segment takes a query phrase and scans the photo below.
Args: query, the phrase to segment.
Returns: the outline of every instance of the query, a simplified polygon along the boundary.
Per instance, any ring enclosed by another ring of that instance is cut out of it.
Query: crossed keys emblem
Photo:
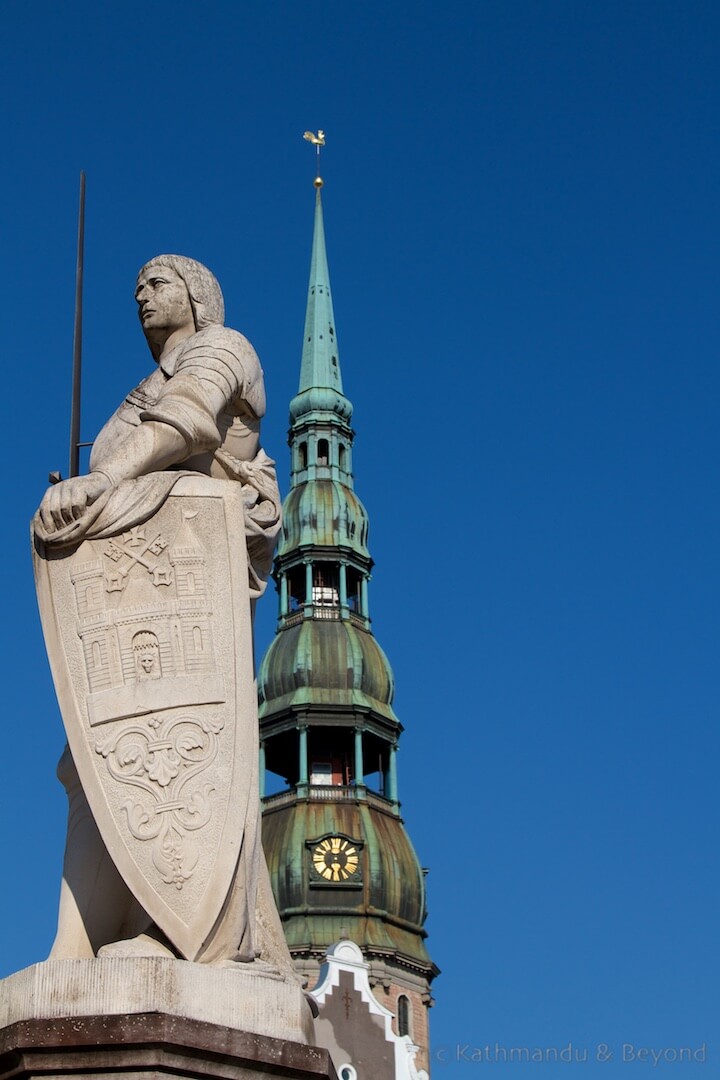
[[[116,565],[105,572],[105,586],[107,592],[120,591],[124,589],[129,574],[135,565],[141,566],[151,575],[154,586],[164,585],[169,586],[173,584],[173,571],[170,565],[161,566],[156,558],[150,556],[160,556],[168,545],[161,532],[147,542],[143,526],[135,526],[122,535],[122,539],[112,539],[104,550],[104,554]]]

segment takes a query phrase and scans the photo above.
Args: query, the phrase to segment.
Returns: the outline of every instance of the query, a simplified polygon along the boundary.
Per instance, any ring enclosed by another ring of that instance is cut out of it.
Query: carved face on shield
[[[154,633],[147,631],[141,631],[134,635],[132,645],[137,679],[141,681],[147,679],[157,679],[161,677],[159,648],[158,639]]]

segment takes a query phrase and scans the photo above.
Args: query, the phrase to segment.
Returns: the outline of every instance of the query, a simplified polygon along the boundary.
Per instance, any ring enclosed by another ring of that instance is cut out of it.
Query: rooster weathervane
[[[310,131],[303,132],[303,139],[309,142],[316,147],[316,177],[314,182],[314,186],[319,189],[324,185],[320,175],[320,150],[325,144],[325,134],[322,129],[318,129],[317,135]]]

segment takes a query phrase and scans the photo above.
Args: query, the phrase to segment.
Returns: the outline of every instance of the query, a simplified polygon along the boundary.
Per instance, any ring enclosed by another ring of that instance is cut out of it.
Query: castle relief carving
[[[101,558],[78,562],[71,573],[78,618],[77,630],[83,644],[88,691],[87,704],[90,724],[94,726],[126,716],[133,716],[175,706],[225,701],[223,679],[217,672],[213,646],[212,613],[207,590],[207,568],[201,545],[192,528],[193,512],[183,511],[174,533],[165,534],[137,527],[107,542],[95,542]]]

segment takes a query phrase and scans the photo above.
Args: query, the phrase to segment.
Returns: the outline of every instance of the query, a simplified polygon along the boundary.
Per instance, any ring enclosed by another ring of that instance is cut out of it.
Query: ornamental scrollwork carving
[[[144,794],[126,799],[123,805],[130,834],[139,841],[153,841],[152,860],[164,883],[180,889],[192,875],[199,859],[199,846],[193,835],[210,823],[213,808],[210,794],[215,788],[201,776],[217,757],[222,723],[178,715],[164,720],[152,715],[145,723],[131,723],[96,745],[96,752],[105,759],[109,773],[117,781]]]

